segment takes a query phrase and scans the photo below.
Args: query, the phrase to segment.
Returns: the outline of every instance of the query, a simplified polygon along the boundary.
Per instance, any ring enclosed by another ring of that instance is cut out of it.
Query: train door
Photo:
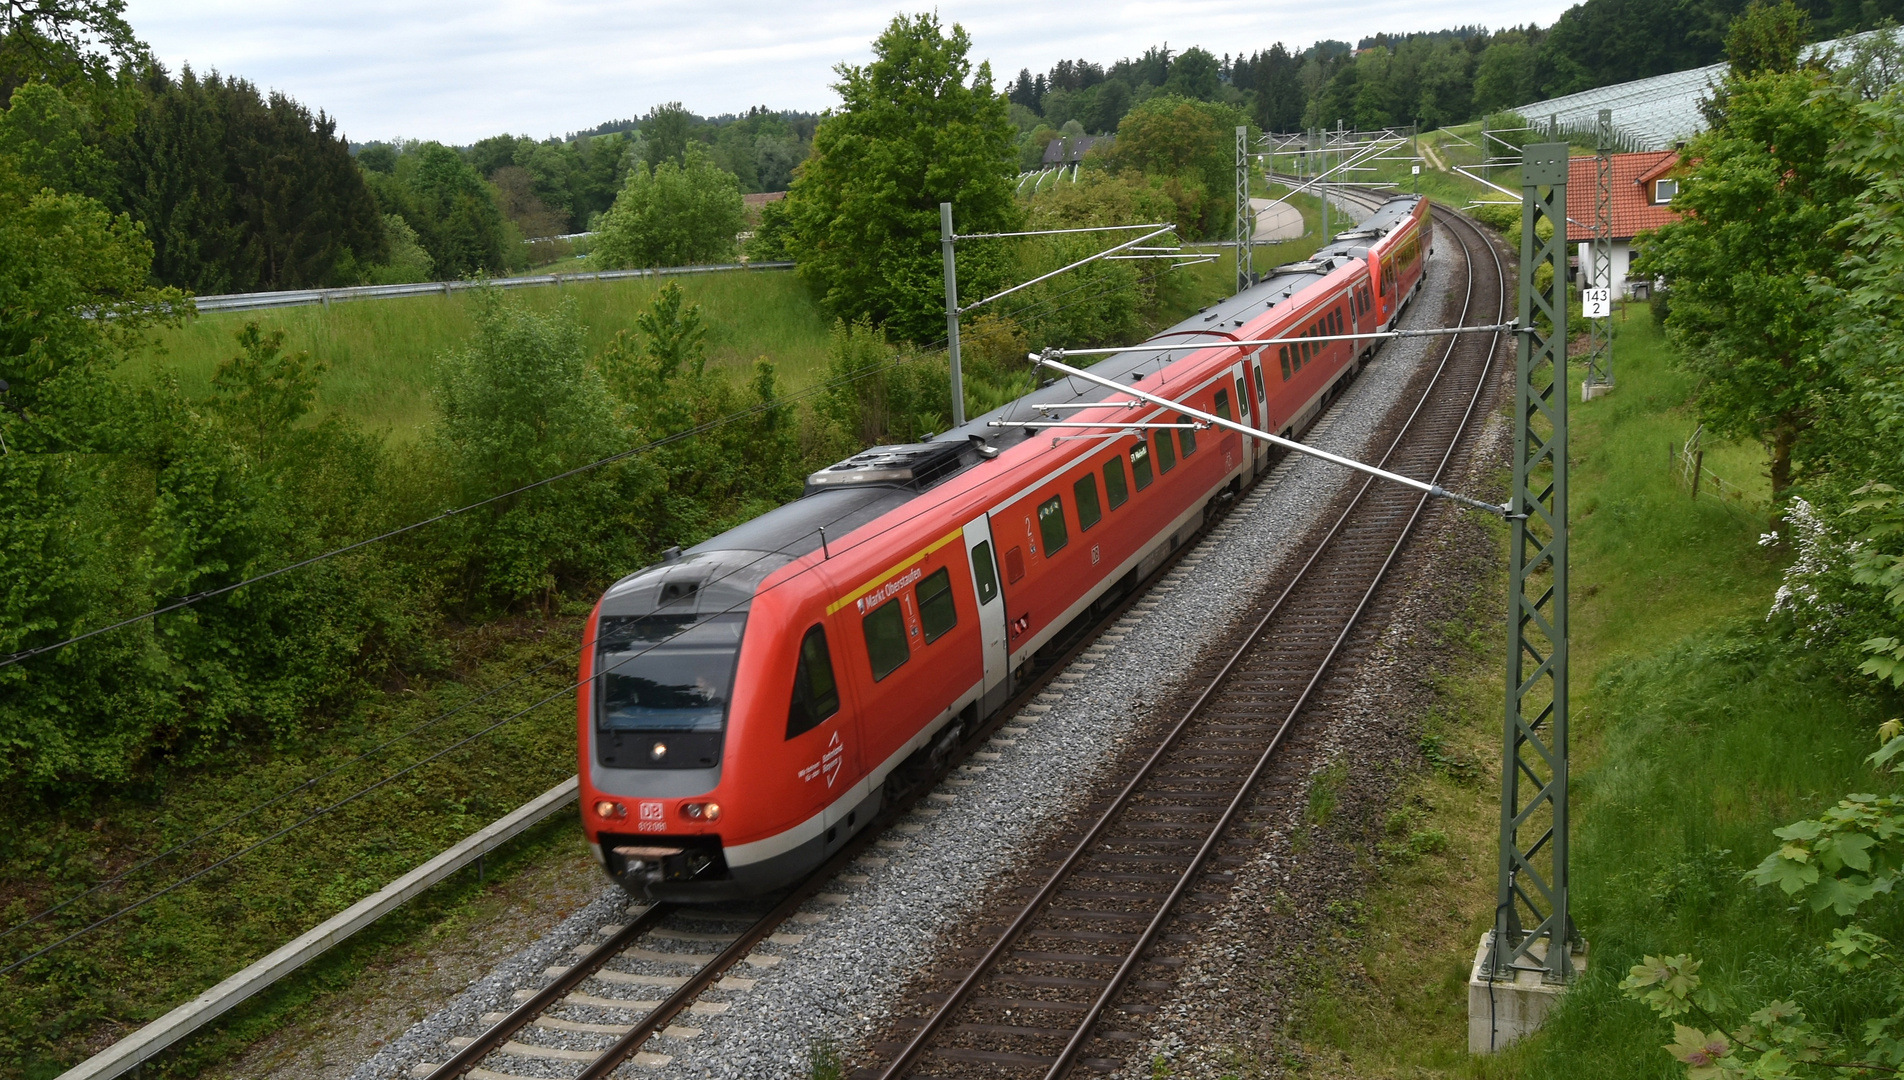
[[[1259,427],[1255,420],[1254,394],[1250,384],[1248,362],[1244,361],[1232,365],[1230,372],[1237,403],[1237,421],[1245,426]],[[1257,439],[1245,437],[1240,439],[1240,449],[1242,456],[1243,480],[1247,482],[1253,480]]]
[[[987,516],[982,516],[963,526],[964,540],[972,573],[977,602],[983,653],[983,691],[979,710],[981,717],[989,715],[1003,705],[1010,692],[1006,610],[994,541]]]
[[[1265,349],[1259,348],[1250,356],[1249,371],[1254,392],[1254,408],[1252,412],[1255,427],[1265,431],[1269,430],[1268,412],[1266,398],[1266,386],[1262,370],[1262,355]],[[1262,440],[1253,440],[1254,472],[1259,476],[1263,473],[1269,444]]]

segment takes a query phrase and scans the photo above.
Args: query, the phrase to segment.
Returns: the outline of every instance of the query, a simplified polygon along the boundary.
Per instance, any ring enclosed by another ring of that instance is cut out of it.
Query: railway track
[[[628,1063],[657,1068],[692,1053],[701,1033],[696,1019],[721,1014],[736,997],[750,992],[756,976],[782,961],[780,950],[798,945],[807,931],[803,921],[822,917],[803,909],[845,898],[825,891],[847,865],[860,856],[929,789],[928,785],[884,812],[880,819],[798,887],[766,908],[697,910],[669,904],[630,905],[627,923],[604,928],[604,940],[591,947],[577,947],[572,963],[549,969],[540,988],[516,991],[517,1006],[506,1013],[485,1014],[479,1034],[450,1040],[453,1055],[413,1067],[412,1076],[434,1080],[471,1076],[481,1080],[518,1080],[509,1063],[521,1059],[556,1068],[581,1080],[600,1080]],[[1104,631],[1145,598],[1150,585],[1171,572],[1196,544],[1186,544],[1115,610],[1078,635],[1054,662],[993,721],[964,744],[961,757],[979,748]],[[1143,826],[1134,846],[1124,843],[1120,864],[1142,868],[1164,857],[1177,833]],[[1047,963],[1104,965],[1102,957],[1057,951]],[[1113,941],[1129,936],[1116,931],[1085,933],[1084,941]],[[1153,871],[1113,872],[1116,881],[1150,880]],[[1391,465],[1418,475],[1427,474],[1393,452]],[[1115,912],[1066,915],[1091,925]],[[991,1034],[984,1024],[956,1024],[956,1032]],[[999,1035],[1034,1030],[1007,1023],[993,1026]],[[1358,193],[1349,196],[1378,206],[1383,196]],[[1240,739],[1219,734],[1214,737],[1227,749]],[[1047,1040],[1057,1027],[1034,1029]],[[1064,895],[1090,903],[1102,897]],[[1125,899],[1150,895],[1131,890]],[[1079,1031],[1097,1022],[1093,1014]]]
[[[846,897],[825,891],[828,885],[928,795],[934,784],[929,782],[895,800],[873,824],[795,888],[757,915],[735,907],[697,909],[674,904],[630,905],[627,923],[604,927],[600,945],[576,948],[574,962],[544,971],[547,982],[538,989],[516,991],[517,1006],[509,1012],[485,1014],[479,1035],[450,1039],[454,1053],[441,1062],[421,1062],[410,1071],[419,1080],[454,1080],[465,1075],[481,1080],[532,1080],[486,1065],[514,1059],[582,1064],[575,1080],[601,1080],[626,1063],[659,1068],[670,1064],[702,1034],[693,1018],[724,1013],[735,995],[750,992],[757,973],[782,961],[775,947],[797,946],[806,937],[802,923],[824,917],[801,909],[813,901],[835,904]],[[1077,629],[1061,644],[1054,659],[991,721],[966,740],[943,772],[948,774],[1030,704],[1104,633],[1147,597],[1150,587],[1171,573],[1197,546],[1188,542],[1102,619]],[[585,1050],[526,1040],[551,1035],[558,1040],[609,1044]]]
[[[1136,771],[1054,863],[1012,914],[1001,913],[982,943],[952,954],[966,961],[925,979],[915,996],[916,1014],[895,1022],[896,1039],[873,1047],[880,1061],[853,1073],[855,1080],[1041,1076],[1054,1080],[1079,1066],[1105,1071],[1122,1068],[1150,1006],[1128,1000],[1170,991],[1172,970],[1184,961],[1170,947],[1191,935],[1169,932],[1181,902],[1192,893],[1219,899],[1229,877],[1215,866],[1219,846],[1331,672],[1426,508],[1426,496],[1377,481],[1364,481],[1316,544],[1311,555],[1238,636],[1225,660]],[[1504,334],[1448,338],[1423,391],[1379,462],[1386,468],[1435,482],[1445,478],[1498,373]],[[1460,249],[1465,287],[1459,320],[1472,325],[1504,322],[1509,296],[1501,255],[1477,227],[1453,214],[1442,214],[1445,233]]]

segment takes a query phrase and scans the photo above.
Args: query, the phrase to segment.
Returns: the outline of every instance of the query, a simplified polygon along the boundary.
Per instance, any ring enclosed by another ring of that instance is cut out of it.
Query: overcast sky
[[[503,131],[545,137],[643,113],[653,104],[677,99],[700,115],[742,111],[752,105],[815,111],[834,105],[832,65],[869,59],[871,41],[895,13],[924,7],[863,0],[718,0],[696,3],[620,0],[131,0],[127,15],[136,32],[170,68],[216,69],[286,93],[339,119],[341,132],[358,142],[402,136],[462,143]],[[962,23],[974,37],[974,58],[990,60],[1001,83],[1025,66],[1040,72],[1064,56],[1108,62],[1165,41],[1176,51],[1198,44],[1219,55],[1330,38],[1353,42],[1361,36],[1478,23],[1492,27],[1551,22],[1568,2],[1346,0],[1340,3],[1268,3],[1261,0],[1122,0],[1093,4],[970,0],[938,8],[943,20]]]

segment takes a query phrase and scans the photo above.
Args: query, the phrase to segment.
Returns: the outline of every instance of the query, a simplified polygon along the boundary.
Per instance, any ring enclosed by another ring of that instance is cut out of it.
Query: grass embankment
[[[1430,769],[1409,789],[1399,831],[1437,829],[1451,840],[1444,854],[1385,860],[1353,948],[1364,979],[1324,975],[1295,1035],[1315,1051],[1316,1075],[1530,1077],[1680,1077],[1684,1071],[1660,1049],[1671,1035],[1648,1009],[1623,997],[1616,984],[1645,953],[1693,952],[1705,959],[1708,984],[1748,1002],[1790,996],[1818,1013],[1839,1003],[1818,998],[1820,924],[1789,910],[1781,895],[1741,884],[1740,875],[1775,846],[1772,829],[1817,812],[1846,792],[1894,788],[1862,764],[1882,713],[1836,672],[1819,670],[1759,633],[1785,556],[1757,544],[1765,519],[1704,495],[1694,502],[1668,470],[1668,446],[1692,430],[1687,377],[1669,367],[1666,342],[1641,308],[1616,326],[1617,391],[1585,406],[1572,394],[1573,889],[1575,919],[1591,946],[1590,968],[1542,1034],[1494,1059],[1466,1055],[1466,981],[1476,944],[1491,920],[1496,874],[1504,573],[1474,604],[1474,617],[1443,632],[1454,652],[1421,746]],[[1736,482],[1763,484],[1757,447],[1708,448],[1707,465]]]
[[[51,1077],[98,1047],[102,1030],[124,1031],[155,1018],[572,774],[574,768],[573,663],[578,618],[506,620],[442,643],[451,677],[432,680],[394,678],[388,693],[344,715],[319,721],[295,744],[239,749],[189,770],[172,768],[65,805],[9,811],[8,820],[32,824],[0,835],[0,882],[6,883],[0,923],[12,927],[61,896],[132,869],[133,864],[281,796],[289,796],[10,940],[9,960],[231,856],[231,862],[0,980],[0,1076]],[[442,920],[478,892],[471,874],[444,883],[339,951],[229,1014],[210,1031],[146,1067],[155,1076],[188,1076],[277,1026],[311,1000],[347,981],[380,951]],[[573,809],[487,859],[492,883],[514,866],[574,848]],[[418,768],[246,855],[242,850],[414,764]],[[377,748],[428,721],[414,736]]]
[[[413,439],[431,414],[429,391],[435,359],[468,341],[474,328],[472,298],[467,291],[445,295],[376,299],[264,311],[202,314],[178,329],[157,334],[154,346],[125,368],[129,378],[174,377],[189,397],[209,396],[211,375],[236,352],[233,335],[248,321],[286,332],[286,351],[307,351],[328,369],[320,381],[318,413],[338,412],[400,441]],[[587,347],[596,353],[623,330],[633,331],[635,319],[667,281],[679,281],[690,301],[701,305],[706,322],[710,366],[745,374],[762,356],[775,364],[783,386],[795,390],[818,380],[826,367],[830,324],[796,275],[783,271],[753,271],[520,288],[509,293],[512,300],[541,311],[572,302],[587,332]]]

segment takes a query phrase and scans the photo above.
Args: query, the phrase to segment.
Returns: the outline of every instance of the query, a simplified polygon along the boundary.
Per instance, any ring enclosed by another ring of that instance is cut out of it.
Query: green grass
[[[36,804],[11,796],[0,807],[12,828],[0,841],[0,925],[10,926],[155,852],[292,789],[460,703],[468,708],[207,840],[9,940],[8,961],[257,840],[469,735],[473,743],[325,816],[0,980],[0,1077],[51,1077],[98,1048],[97,1035],[111,1025],[123,1032],[163,1014],[572,774],[576,746],[571,694],[561,691],[571,677],[579,618],[507,619],[442,642],[442,670],[434,678],[396,676],[387,693],[319,724],[293,745],[239,748],[195,770],[159,765],[152,775],[63,804]],[[355,945],[273,990],[148,1070],[152,1075],[189,1076],[278,1026],[313,998],[338,987],[385,946],[450,913],[474,893],[451,881],[422,903],[388,918]],[[573,852],[578,836],[573,812],[560,815],[525,842],[524,851]],[[547,703],[484,735],[478,732],[546,697]],[[514,855],[487,861],[511,866]]]
[[[1763,517],[1708,497],[1693,501],[1668,471],[1667,446],[1692,431],[1688,377],[1670,367],[1666,342],[1642,308],[1616,324],[1617,390],[1589,404],[1570,395],[1572,456],[1573,912],[1592,949],[1588,971],[1539,1037],[1494,1059],[1465,1054],[1465,979],[1493,903],[1501,685],[1500,576],[1477,597],[1468,626],[1442,629],[1452,647],[1435,714],[1424,720],[1424,752],[1433,767],[1410,783],[1402,807],[1406,834],[1438,829],[1450,839],[1442,855],[1386,860],[1371,894],[1359,961],[1366,979],[1321,978],[1297,1032],[1308,1046],[1330,1050],[1314,1074],[1368,1076],[1679,1078],[1684,1072],[1660,1049],[1671,1033],[1649,1010],[1624,998],[1616,984],[1644,953],[1691,951],[1705,959],[1712,984],[1746,1002],[1788,995],[1826,1016],[1855,1006],[1820,971],[1821,922],[1789,911],[1781,897],[1740,883],[1739,876],[1775,846],[1770,830],[1817,812],[1848,791],[1894,788],[1861,764],[1887,711],[1853,682],[1759,632],[1785,556],[1758,546]],[[1708,445],[1707,466],[1742,482],[1762,482],[1763,454],[1757,447]]]
[[[328,368],[320,383],[319,413],[341,413],[401,441],[412,440],[431,415],[429,392],[435,360],[445,351],[462,346],[473,330],[471,296],[464,294],[367,300],[257,312],[203,314],[177,330],[159,332],[151,346],[123,369],[129,379],[175,378],[189,397],[207,396],[216,367],[235,353],[234,335],[248,320],[285,331],[287,350],[304,350]],[[743,372],[762,356],[774,363],[786,388],[797,389],[818,380],[826,365],[830,324],[796,276],[779,271],[694,275],[676,279],[707,319],[710,365]],[[542,311],[572,300],[588,332],[588,348],[598,350],[633,323],[664,281],[643,279],[518,289],[509,294],[520,302]]]

